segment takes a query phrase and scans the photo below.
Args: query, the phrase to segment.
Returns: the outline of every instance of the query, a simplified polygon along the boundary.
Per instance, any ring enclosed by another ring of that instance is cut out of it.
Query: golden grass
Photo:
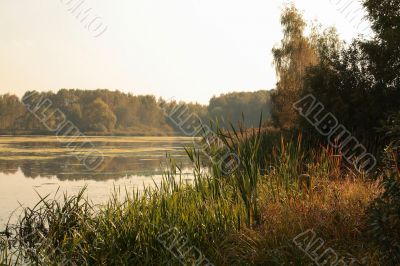
[[[347,181],[327,181],[317,183],[312,192],[297,198],[292,198],[285,200],[281,197],[277,201],[267,200],[262,210],[262,222],[259,227],[251,229],[247,228],[228,237],[220,252],[220,257],[224,265],[236,264],[238,260],[251,261],[256,265],[273,265],[279,254],[287,257],[287,262],[291,261],[292,265],[307,265],[308,259],[311,266],[312,261],[303,254],[292,242],[293,238],[309,229],[313,229],[325,242],[324,248],[330,247],[340,256],[351,256],[359,260],[367,258],[367,265],[379,265],[379,256],[375,250],[367,248],[368,240],[364,238],[363,231],[364,231],[365,211],[369,204],[381,193],[376,183],[345,180]]]

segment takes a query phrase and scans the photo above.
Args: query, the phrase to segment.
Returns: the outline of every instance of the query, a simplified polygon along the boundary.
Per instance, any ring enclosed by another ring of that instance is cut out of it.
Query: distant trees
[[[166,117],[168,124],[179,134],[195,134],[198,129],[203,125],[208,124],[209,119],[207,111],[207,106],[195,103],[191,103],[179,102],[175,101],[167,102],[162,99],[159,99],[159,103]]]
[[[210,101],[208,108],[208,115],[213,120],[218,120],[221,124],[221,126],[230,129],[230,122],[236,127],[240,122],[245,128],[258,127],[260,122],[261,112],[263,115],[263,122],[269,121],[271,117],[271,91],[258,91],[256,92],[236,92],[224,94],[217,97],[213,97]]]
[[[0,128],[5,129],[15,129],[20,125],[22,121],[20,119],[24,111],[24,108],[17,96],[6,94],[0,96]]]
[[[138,134],[143,135],[174,134],[183,134],[182,129],[164,115],[176,107],[184,108],[186,118],[191,114],[197,114],[203,123],[207,123],[211,117],[226,120],[233,119],[237,121],[244,112],[248,125],[258,125],[258,120],[262,110],[266,119],[269,115],[269,93],[264,91],[252,93],[235,93],[214,97],[210,104],[211,108],[196,103],[172,102],[167,103],[162,99],[157,99],[152,95],[136,96],[117,91],[101,90],[92,90],[62,89],[56,93],[50,92],[27,92],[24,96],[24,103],[29,104],[34,108],[39,108],[40,112],[44,111],[50,113],[57,109],[61,110],[65,117],[82,131],[88,134]],[[0,133],[49,134],[45,125],[27,109],[18,97],[6,94],[0,97]],[[46,126],[57,125],[59,117],[49,117],[46,122]],[[47,109],[45,105],[39,106],[46,98],[51,102],[51,108]],[[226,99],[221,101],[218,99]]]
[[[33,107],[46,108],[38,106],[44,99],[48,99],[51,103],[51,110],[60,109],[67,119],[77,126],[81,131],[91,133],[108,133],[157,134],[157,130],[163,129],[161,133],[167,133],[172,130],[166,122],[154,96],[136,96],[117,91],[101,90],[70,90],[62,89],[56,93],[50,92],[27,92],[24,96],[26,100],[25,104],[32,104]],[[27,110],[27,109],[17,96],[7,95],[0,96],[0,132],[7,133],[17,132],[26,133],[38,133],[43,134],[50,133],[37,117]],[[51,116],[45,124],[52,125]]]
[[[109,106],[104,101],[97,97],[92,103],[85,107],[83,114],[83,116],[88,123],[86,130],[91,131],[108,132],[113,130],[115,126],[116,122],[116,117]]]

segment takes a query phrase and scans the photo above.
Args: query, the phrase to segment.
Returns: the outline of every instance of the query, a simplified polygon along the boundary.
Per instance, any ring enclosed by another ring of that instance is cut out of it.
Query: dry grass
[[[297,198],[290,198],[286,200],[270,201],[262,207],[262,222],[260,226],[252,229],[247,228],[229,236],[224,242],[221,249],[219,258],[224,262],[220,265],[239,265],[250,261],[252,265],[311,265],[312,261],[293,244],[292,239],[301,233],[311,228],[325,241],[324,248],[333,248],[339,256],[352,257],[359,259],[367,258],[367,265],[379,265],[378,253],[368,246],[368,241],[363,234],[365,217],[365,211],[371,202],[378,195],[379,191],[376,183],[348,180],[337,181],[319,182],[312,192]]]

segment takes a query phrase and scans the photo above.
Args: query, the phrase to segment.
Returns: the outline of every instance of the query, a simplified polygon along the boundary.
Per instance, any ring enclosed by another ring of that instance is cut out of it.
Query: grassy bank
[[[353,258],[366,261],[368,265],[379,265],[379,256],[365,236],[365,210],[380,191],[376,184],[360,174],[353,174],[342,168],[341,157],[329,149],[305,149],[301,138],[279,138],[256,132],[244,141],[240,134],[223,137],[225,141],[238,156],[241,162],[240,167],[230,175],[223,174],[217,165],[211,165],[211,171],[204,171],[202,160],[204,156],[194,149],[188,148],[187,152],[193,163],[195,179],[193,184],[183,183],[179,169],[172,159],[161,187],[149,188],[141,194],[118,190],[106,205],[95,206],[85,199],[84,192],[74,196],[67,196],[58,201],[45,197],[33,209],[26,209],[18,224],[7,229],[12,235],[8,240],[8,253],[3,252],[0,257],[7,266],[14,260],[28,259],[38,264],[91,265],[179,265],[181,261],[186,265],[211,263],[215,265],[310,265],[313,261],[292,241],[296,236],[311,229],[323,240],[325,249],[331,248],[341,257],[345,257],[348,262]],[[119,200],[121,193],[128,195],[125,201]]]

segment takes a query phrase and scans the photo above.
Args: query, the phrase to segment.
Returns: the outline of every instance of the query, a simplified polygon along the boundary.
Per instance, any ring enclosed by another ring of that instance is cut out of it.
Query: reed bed
[[[358,258],[366,258],[369,265],[378,265],[379,258],[363,235],[364,211],[380,190],[375,183],[353,178],[342,168],[341,156],[328,148],[312,149],[306,148],[302,136],[290,137],[255,130],[249,135],[247,131],[234,129],[229,132],[217,131],[223,144],[236,153],[241,162],[239,168],[231,174],[224,174],[216,163],[205,163],[206,156],[194,147],[187,147],[187,153],[193,164],[194,183],[190,184],[184,183],[179,165],[171,158],[161,185],[145,189],[142,193],[116,189],[114,195],[104,206],[94,206],[85,196],[85,191],[73,196],[64,195],[62,199],[45,195],[33,208],[26,208],[18,223],[7,227],[8,236],[0,254],[0,265],[19,265],[26,262],[35,265],[180,265],[196,265],[194,256],[177,256],[160,241],[160,237],[173,228],[184,239],[187,247],[193,247],[213,265],[310,265],[311,260],[292,243],[292,238],[312,227],[331,246],[340,253],[349,253]],[[217,153],[221,151],[217,147],[210,152]],[[204,164],[209,165],[209,171],[204,171]]]

